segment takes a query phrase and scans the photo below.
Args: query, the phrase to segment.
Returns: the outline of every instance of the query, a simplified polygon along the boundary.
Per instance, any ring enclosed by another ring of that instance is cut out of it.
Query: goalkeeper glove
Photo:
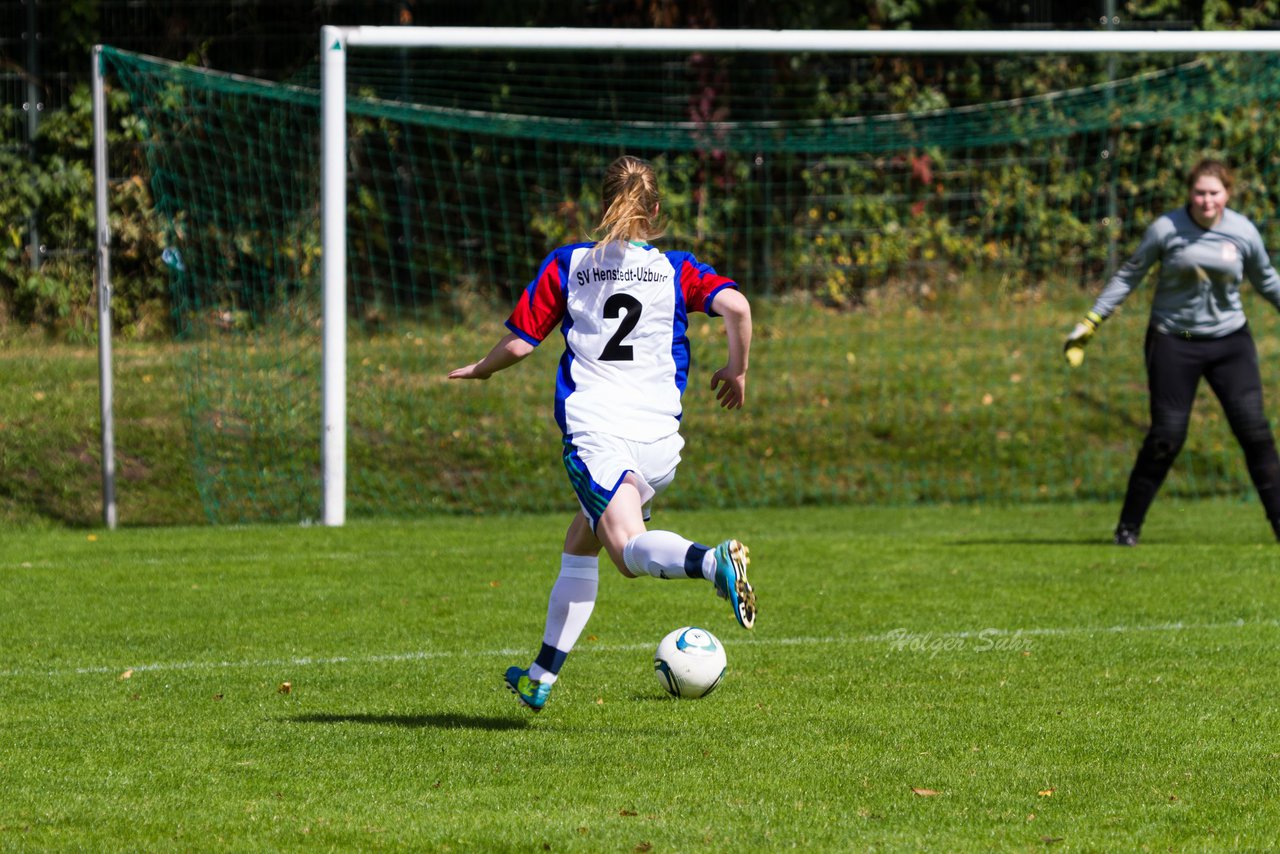
[[[1094,333],[1103,318],[1094,311],[1089,311],[1079,323],[1073,328],[1064,345],[1064,356],[1070,366],[1077,367],[1084,361],[1084,348]]]

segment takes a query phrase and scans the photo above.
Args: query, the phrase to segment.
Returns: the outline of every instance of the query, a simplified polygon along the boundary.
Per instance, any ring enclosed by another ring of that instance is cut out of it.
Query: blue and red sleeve
[[[699,262],[693,255],[686,253],[674,254],[673,261],[677,262],[677,275],[688,310],[699,311],[715,316],[710,306],[717,293],[725,288],[738,288],[737,284],[731,279],[720,275],[709,265]]]
[[[569,256],[562,248],[551,253],[544,261],[537,275],[525,290],[505,324],[508,329],[531,345],[536,346],[542,342],[560,322],[564,316],[566,308],[565,294]]]

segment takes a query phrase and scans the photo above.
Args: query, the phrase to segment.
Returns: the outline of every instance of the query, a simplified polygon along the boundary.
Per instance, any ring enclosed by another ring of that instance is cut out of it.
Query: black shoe
[[[1138,545],[1140,530],[1138,527],[1122,523],[1116,528],[1114,536],[1114,543],[1117,545],[1130,547]]]
[[[1277,541],[1280,541],[1280,517],[1276,517],[1269,520]]]

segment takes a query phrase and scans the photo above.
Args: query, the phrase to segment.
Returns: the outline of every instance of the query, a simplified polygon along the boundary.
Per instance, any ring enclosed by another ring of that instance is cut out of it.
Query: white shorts
[[[674,478],[684,441],[678,432],[654,442],[638,442],[603,433],[578,433],[564,438],[563,459],[569,479],[594,530],[613,496],[629,472],[638,480],[645,522],[650,518],[652,499],[661,494]]]

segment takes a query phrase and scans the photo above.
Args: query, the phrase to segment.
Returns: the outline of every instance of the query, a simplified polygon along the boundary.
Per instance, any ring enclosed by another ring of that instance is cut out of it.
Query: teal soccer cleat
[[[746,568],[749,563],[749,549],[737,540],[730,539],[715,547],[716,572],[714,582],[717,594],[731,603],[736,620],[746,629],[752,629],[756,616],[756,601],[754,591],[746,576]]]
[[[528,676],[528,670],[513,666],[506,671],[505,680],[507,687],[515,694],[522,704],[535,712],[541,711],[547,700],[551,691],[552,685],[533,680]]]

